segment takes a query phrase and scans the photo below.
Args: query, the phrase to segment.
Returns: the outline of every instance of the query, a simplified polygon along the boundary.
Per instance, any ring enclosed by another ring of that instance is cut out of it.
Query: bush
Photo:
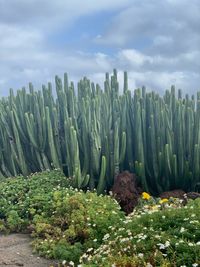
[[[69,180],[64,176],[62,172],[58,170],[50,171],[46,171],[41,173],[37,173],[28,177],[9,178],[4,181],[0,183],[0,220],[1,224],[0,231],[6,229],[9,231],[21,231],[26,230],[28,225],[32,222],[34,216],[39,214],[46,213],[50,212],[52,208],[52,202],[53,192],[61,188],[69,186]]]
[[[55,258],[70,261],[77,263],[80,257],[83,253],[99,247],[102,242],[102,238],[109,230],[112,225],[116,225],[125,218],[124,213],[120,211],[120,208],[116,201],[108,196],[99,196],[95,193],[89,192],[75,192],[70,189],[65,189],[54,192],[52,202],[52,213],[47,216],[43,215],[35,216],[33,223],[34,225],[34,231],[33,235],[35,239],[33,243],[34,248],[43,256],[50,258]]]
[[[96,250],[83,254],[80,260],[81,262],[85,262],[85,266],[132,266],[136,267],[149,266],[199,266],[200,262],[200,199],[196,199],[195,201],[190,201],[188,205],[184,207],[171,208],[160,210],[153,212],[149,209],[145,212],[136,212],[127,217],[121,224],[119,227],[113,226],[108,234],[104,238],[103,244]]]

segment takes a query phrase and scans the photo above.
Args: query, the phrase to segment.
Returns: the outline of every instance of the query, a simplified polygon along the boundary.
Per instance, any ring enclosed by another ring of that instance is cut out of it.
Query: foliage
[[[70,181],[58,170],[44,172],[27,177],[10,178],[0,184],[0,232],[16,232],[29,231],[33,238],[33,248],[42,256],[62,260],[61,266],[87,266],[94,267],[98,266],[137,267],[172,267],[189,266],[196,267],[200,265],[200,199],[193,200],[184,207],[182,201],[174,198],[164,199],[155,198],[146,192],[141,195],[138,205],[130,215],[126,217],[121,211],[116,201],[109,196],[97,195],[96,191],[92,192],[86,192],[70,187]]]
[[[99,248],[90,252],[83,254],[80,260],[83,264],[82,266],[118,266],[123,267],[130,266],[138,267],[147,266],[151,267],[157,266],[168,267],[191,266],[200,266],[200,260],[200,198],[189,202],[187,206],[182,207],[178,200],[174,200],[170,199],[171,204],[164,204],[155,210],[151,208],[156,204],[154,203],[143,203],[145,207],[141,212],[141,208],[139,208],[130,215],[122,222],[120,226],[113,226],[108,234],[104,237],[104,241]],[[155,200],[158,206],[159,200]]]
[[[125,218],[124,213],[120,211],[120,208],[117,202],[109,196],[97,195],[96,191],[92,192],[89,191],[85,192],[74,189],[70,186],[70,182],[58,169],[50,172],[48,171],[32,175],[28,177],[9,178],[5,181],[0,183],[0,232],[8,233],[9,232],[30,232],[34,238],[33,245],[34,249],[44,256],[51,258],[61,259],[76,262],[82,254],[92,247],[98,248],[102,241],[103,236],[107,233],[111,225],[115,225]]]
[[[75,195],[70,193],[69,189],[64,189],[59,191],[55,191],[53,195],[52,204],[53,209],[51,214],[48,214],[48,217],[44,215],[36,216],[33,221],[34,229],[33,235],[35,239],[33,243],[34,248],[42,255],[51,258],[57,258],[77,263],[80,256],[91,248],[98,248],[102,241],[103,236],[108,232],[110,226],[118,224],[121,220],[125,218],[124,214],[119,210],[120,208],[116,202],[108,196],[99,196],[95,193],[89,192],[84,193],[78,191]]]
[[[21,231],[26,229],[33,219],[34,215],[39,215],[43,213],[48,214],[52,209],[52,200],[53,192],[60,189],[60,188],[69,186],[70,182],[59,170],[55,170],[50,172],[48,171],[32,175],[28,177],[24,177],[10,178],[5,181],[0,183],[0,229],[6,229],[12,231]]]

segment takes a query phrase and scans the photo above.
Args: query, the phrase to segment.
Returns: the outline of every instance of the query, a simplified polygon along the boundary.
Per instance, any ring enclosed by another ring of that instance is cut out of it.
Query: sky
[[[123,71],[128,71],[129,83],[129,89],[133,90],[144,85],[149,90],[153,90],[162,93],[172,85],[175,85],[177,89],[182,88],[184,92],[195,94],[200,88],[200,0],[104,0],[98,1],[90,0],[0,0],[0,96],[7,96],[10,88],[16,90],[28,85],[29,81],[33,83],[36,89],[40,89],[42,84],[46,84],[49,81],[54,82],[55,74],[63,77],[63,73],[67,72],[70,80],[77,81],[86,75],[90,80],[103,85],[105,72],[111,73],[114,68],[118,69],[119,82],[122,86]]]

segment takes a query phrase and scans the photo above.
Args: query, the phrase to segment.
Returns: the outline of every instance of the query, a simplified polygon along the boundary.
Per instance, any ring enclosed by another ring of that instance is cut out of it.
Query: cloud
[[[65,0],[52,1],[44,0],[0,0],[0,95],[7,95],[9,87],[17,89],[31,81],[39,88],[48,81],[53,81],[55,74],[61,75],[67,70],[71,79],[76,81],[85,75],[102,85],[105,72],[111,72],[113,68],[119,69],[119,79],[122,86],[123,70],[127,70],[129,74],[129,81],[130,89],[134,89],[143,85],[161,92],[172,84],[182,88],[186,91],[194,92],[199,89],[200,79],[200,36],[199,32],[200,24],[200,2],[196,0],[166,0],[162,1],[154,0],[123,0],[103,0],[98,2],[91,0],[82,1],[78,0],[71,1]],[[80,19],[87,18],[87,27],[93,27],[92,35],[88,28],[84,28],[83,32],[76,30],[81,28]]]
[[[99,39],[99,42],[112,45],[120,46],[129,45],[130,41],[133,45],[137,40],[146,38],[153,47],[156,45],[163,45],[163,40],[168,45],[170,44],[179,43],[177,50],[181,52],[183,48],[186,49],[189,47],[198,47],[200,39],[199,35],[200,7],[200,2],[197,0],[193,0],[189,2],[187,0],[161,1],[154,0],[150,1],[146,0],[141,1],[137,0],[134,0],[130,6],[126,9],[124,9],[116,15],[113,19],[110,27],[102,34],[101,41]],[[194,42],[194,38],[198,43]],[[192,40],[188,38],[189,36]]]
[[[0,23],[5,23],[17,25],[23,25],[25,24],[29,26],[34,27],[34,26],[44,28],[51,31],[53,27],[54,28],[59,28],[62,26],[61,23],[65,23],[63,26],[67,27],[74,21],[81,16],[92,14],[96,12],[106,11],[111,9],[113,10],[125,7],[132,1],[130,0],[123,0],[125,1],[117,0],[100,0],[102,1],[84,0],[84,4],[82,0],[59,0],[55,1],[43,0],[44,1],[36,0],[0,0]]]

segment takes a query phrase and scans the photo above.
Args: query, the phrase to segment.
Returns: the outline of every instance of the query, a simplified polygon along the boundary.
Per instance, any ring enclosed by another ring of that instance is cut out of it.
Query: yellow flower
[[[152,197],[146,192],[143,192],[142,194],[142,198],[146,200],[148,200]]]
[[[168,199],[166,198],[162,199],[158,202],[161,204],[168,202]]]
[[[153,210],[158,210],[159,207],[157,205],[153,205],[151,208]]]

